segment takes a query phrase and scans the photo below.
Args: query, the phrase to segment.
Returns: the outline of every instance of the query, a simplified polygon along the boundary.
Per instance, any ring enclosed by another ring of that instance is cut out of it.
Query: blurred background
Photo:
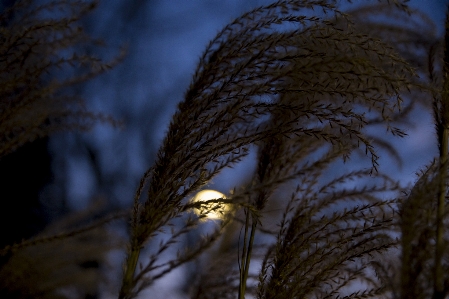
[[[106,45],[98,55],[107,58],[116,55],[120,47],[126,46],[127,54],[123,62],[107,73],[72,90],[84,98],[89,109],[109,114],[123,123],[121,128],[98,124],[88,133],[59,133],[27,145],[0,161],[0,176],[4,190],[0,212],[0,243],[1,247],[33,236],[64,216],[90,208],[100,215],[129,208],[141,176],[152,165],[171,118],[189,85],[195,67],[208,42],[228,23],[246,11],[272,1],[252,0],[228,0],[224,1],[208,0],[101,0],[96,10],[81,21],[88,33],[105,41]],[[436,152],[435,136],[430,111],[421,108],[413,112],[414,125],[407,129],[408,136],[396,143],[404,157],[403,166],[387,165],[396,169],[398,178],[405,183],[414,181],[415,172],[432,159]],[[153,298],[176,298],[177,294],[181,297],[183,285],[187,280],[182,278],[182,269],[172,273],[150,290]],[[439,29],[439,34],[443,34],[445,12],[448,2],[444,0],[411,0],[410,5],[426,13],[436,24]],[[224,173],[210,187],[225,193],[252,172],[250,159],[246,164]],[[111,270],[109,274],[112,281],[119,282],[123,252],[120,248],[107,257]],[[110,224],[109,229],[126,240],[125,223]],[[98,292],[94,290],[84,298],[110,298],[116,286],[112,285],[112,291]],[[83,268],[100,268],[99,261],[91,260]],[[13,4],[15,0],[2,0],[2,9]],[[91,206],[99,201],[103,203],[100,209]],[[13,187],[19,183],[25,187],[18,189]],[[17,229],[10,229],[12,222]]]

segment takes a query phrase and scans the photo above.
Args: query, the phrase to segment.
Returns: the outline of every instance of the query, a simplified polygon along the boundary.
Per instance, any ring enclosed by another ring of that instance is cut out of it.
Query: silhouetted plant
[[[371,6],[354,11],[361,25],[361,30],[373,32],[384,40],[388,40],[405,59],[416,68],[422,82],[431,86],[431,90],[425,94],[416,91],[413,96],[417,101],[425,106],[433,108],[434,121],[436,130],[436,142],[439,154],[432,162],[417,174],[418,180],[402,199],[399,227],[401,234],[401,251],[400,268],[397,272],[400,278],[398,284],[390,286],[395,298],[446,298],[449,290],[449,279],[446,274],[448,269],[447,242],[447,165],[448,103],[447,92],[448,86],[447,75],[448,71],[447,66],[449,60],[448,49],[448,23],[446,19],[445,38],[437,36],[435,24],[424,15],[416,11],[413,18],[399,18],[390,12],[395,18],[395,22],[380,24],[376,19],[376,15],[385,16],[386,8],[381,6]]]
[[[95,8],[96,3],[91,1],[75,1],[69,0],[36,2],[32,0],[20,0],[10,7],[3,10],[0,15],[0,158],[8,159],[7,155],[27,143],[56,131],[69,130],[86,130],[99,121],[115,125],[119,123],[106,115],[89,111],[85,106],[82,99],[71,90],[72,86],[90,79],[108,70],[120,61],[124,53],[118,55],[107,63],[91,54],[84,54],[88,45],[100,46],[100,41],[92,38],[82,30],[79,19]],[[97,293],[98,283],[103,279],[98,265],[105,260],[105,252],[117,246],[118,240],[112,242],[101,225],[124,215],[111,215],[87,226],[81,227],[92,215],[84,215],[83,220],[69,225],[60,220],[58,229],[50,228],[29,240],[24,240],[18,244],[11,244],[0,250],[0,298],[65,298],[63,291],[80,291],[80,295]],[[28,188],[22,181],[22,185],[15,188]],[[26,202],[21,197],[13,200]],[[14,224],[9,229],[14,230]]]
[[[377,174],[378,156],[373,144],[364,132],[364,127],[381,122],[392,135],[404,136],[403,132],[390,123],[400,115],[401,95],[415,85],[414,70],[386,43],[358,31],[351,21],[351,17],[340,12],[333,1],[279,1],[244,14],[227,26],[211,41],[202,57],[184,101],[179,104],[154,166],[147,171],[136,193],[131,228],[131,238],[119,298],[131,298],[158,278],[203,252],[217,237],[227,220],[222,222],[217,231],[194,248],[165,263],[157,264],[156,255],[164,251],[183,234],[200,224],[196,219],[184,215],[198,204],[187,199],[207,184],[224,168],[239,162],[256,146],[258,150],[258,166],[251,184],[224,199],[212,200],[206,203],[226,203],[245,210],[243,241],[239,269],[223,276],[224,281],[238,281],[238,290],[229,289],[229,297],[245,297],[255,235],[267,202],[276,190],[287,187],[289,182],[299,182],[289,202],[275,243],[269,247],[264,259],[257,294],[261,298],[300,298],[336,296],[354,281],[367,283],[365,290],[350,293],[351,298],[378,296],[386,291],[381,282],[368,273],[371,263],[366,257],[377,255],[398,242],[390,235],[394,213],[394,203],[381,200],[378,194],[399,188],[388,176]],[[351,172],[323,185],[317,184],[322,172],[328,172],[337,159],[346,159],[361,146],[371,159],[371,169]],[[187,221],[182,229],[172,231],[146,266],[136,269],[142,248],[168,226],[184,216]],[[352,188],[342,188],[347,181],[374,175],[384,183]],[[194,294],[198,298],[216,297],[204,290]],[[405,13],[405,5],[397,2],[398,11]],[[344,201],[347,207],[344,211],[337,208]]]
[[[369,31],[386,40],[412,65],[416,68],[422,82],[431,86],[427,93],[415,92],[413,95],[417,102],[433,109],[438,155],[430,164],[417,174],[417,181],[401,200],[399,227],[401,234],[401,251],[399,267],[394,274],[386,269],[382,270],[385,279],[389,279],[395,283],[389,285],[395,298],[446,298],[449,291],[447,244],[448,238],[447,228],[448,220],[447,195],[448,191],[447,178],[448,98],[447,93],[449,82],[447,78],[449,57],[448,46],[448,19],[446,19],[445,38],[441,38],[437,35],[435,25],[424,15],[414,11],[414,18],[402,18],[381,6],[361,7],[354,11],[362,30]],[[394,22],[380,24],[376,17],[384,15],[395,16]],[[400,279],[393,279],[392,275],[397,275]],[[389,272],[390,277],[384,275]]]
[[[370,6],[349,7],[344,14],[334,0],[282,0],[247,12],[228,25],[210,42],[201,58],[190,85],[172,120],[154,165],[143,176],[135,195],[130,225],[130,236],[119,298],[134,298],[143,290],[181,265],[199,259],[209,250],[210,263],[193,279],[192,298],[243,298],[248,295],[259,298],[444,298],[448,290],[446,225],[447,161],[447,48],[444,52],[428,21],[422,16],[411,18],[407,6],[401,1],[381,1]],[[95,42],[76,27],[77,19],[93,8],[92,3],[83,1],[51,1],[41,6],[32,6],[33,0],[23,0],[1,15],[8,25],[1,27],[0,64],[2,102],[0,108],[0,157],[26,142],[55,130],[89,127],[93,121],[109,119],[82,109],[79,99],[65,95],[63,88],[105,71],[105,64],[94,57],[76,54],[78,45]],[[421,175],[414,187],[404,198],[385,200],[403,189],[390,176],[379,171],[379,148],[386,149],[392,157],[401,157],[387,138],[370,135],[367,129],[381,125],[392,135],[402,137],[406,134],[395,126],[404,121],[416,102],[423,103],[432,94],[440,155]],[[17,290],[15,282],[23,272],[18,261],[24,255],[35,255],[35,250],[52,251],[57,242],[93,229],[122,215],[113,215],[87,227],[12,244],[0,251],[1,255],[16,253],[2,270],[19,269],[5,281],[13,292]],[[256,152],[257,164],[251,179],[223,197],[202,201],[190,200],[224,169],[235,165]],[[215,231],[173,256],[169,254],[181,238],[208,225],[210,212],[224,214],[215,224]],[[26,289],[28,296],[55,295],[80,275],[54,278],[46,266],[43,280],[52,280],[49,285]],[[266,227],[267,207],[274,203],[282,209],[276,229]],[[352,169],[341,167],[356,152],[363,152],[369,161]],[[233,239],[238,226],[243,229],[236,246],[231,246],[222,238]],[[401,249],[400,259],[385,259],[385,253],[394,253],[395,246]],[[401,24],[380,22],[379,16],[405,21]],[[70,65],[81,66],[73,73],[63,68]],[[445,53],[442,66],[438,66],[440,51]],[[256,274],[250,269],[255,263],[260,268]],[[48,18],[46,13],[54,10],[56,18]],[[395,260],[401,270],[391,269]],[[430,73],[428,80],[416,76]],[[101,252],[103,245],[93,242]]]
[[[448,94],[449,86],[448,76],[449,50],[449,18],[447,15],[445,31],[445,37],[443,42],[433,34],[425,34],[421,40],[413,40],[410,44],[415,46],[403,50],[411,57],[417,52],[428,59],[422,59],[423,63],[415,63],[416,67],[424,76],[423,80],[428,80],[433,88],[430,95],[425,98],[432,104],[438,149],[438,156],[418,174],[418,180],[402,201],[400,225],[402,235],[401,276],[400,298],[425,298],[442,299],[446,298],[449,291],[448,260],[448,208],[446,203],[448,199],[448,183],[447,179],[448,165],[448,136],[449,114]],[[406,36],[416,36],[409,32]]]
[[[97,6],[93,1],[47,1],[40,5],[35,4],[33,0],[21,0],[0,14],[0,23],[5,24],[0,27],[0,90],[1,94],[0,113],[0,157],[9,153],[26,143],[55,131],[80,129],[85,130],[92,127],[93,123],[100,121],[114,123],[110,117],[86,110],[81,99],[64,91],[70,86],[90,79],[110,68],[119,61],[122,55],[107,63],[92,55],[83,54],[81,46],[89,44],[99,44],[99,41],[88,36],[79,25],[78,20]]]

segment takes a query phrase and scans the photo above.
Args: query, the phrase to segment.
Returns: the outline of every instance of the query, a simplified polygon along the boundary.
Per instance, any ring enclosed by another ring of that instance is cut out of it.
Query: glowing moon
[[[194,198],[193,199],[194,202],[200,201],[204,201],[216,199],[221,199],[219,198],[225,199],[226,197],[224,194],[214,190],[203,190],[196,194]],[[214,210],[209,212],[206,214],[206,218],[211,219],[223,219],[224,214],[229,210],[229,206],[223,203],[218,203],[219,207]],[[209,210],[218,204],[216,203],[211,203],[206,205],[201,209],[205,211]],[[202,212],[198,210],[194,211],[198,214],[199,214]]]

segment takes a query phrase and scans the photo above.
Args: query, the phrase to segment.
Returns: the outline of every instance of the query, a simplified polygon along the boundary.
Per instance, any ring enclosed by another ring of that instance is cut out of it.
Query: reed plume
[[[246,211],[237,296],[245,296],[254,238],[261,215],[273,192],[292,182],[300,182],[293,192],[275,244],[266,255],[257,294],[259,298],[286,297],[332,296],[353,280],[363,280],[372,286],[365,292],[352,294],[353,298],[378,295],[383,292],[382,284],[373,281],[364,270],[370,266],[365,257],[379,253],[396,243],[388,232],[393,216],[393,202],[383,201],[376,195],[385,191],[397,190],[398,186],[386,176],[378,174],[381,184],[331,192],[340,185],[350,180],[377,174],[378,156],[375,145],[363,130],[371,124],[384,123],[386,131],[398,136],[406,135],[393,122],[399,118],[403,95],[416,86],[415,74],[412,68],[393,48],[379,39],[360,32],[347,14],[340,11],[334,1],[280,1],[254,9],[231,22],[210,42],[201,58],[192,82],[171,122],[155,163],[145,174],[136,193],[130,231],[131,235],[120,298],[131,298],[164,274],[199,254],[217,238],[216,233],[183,256],[181,252],[177,258],[157,266],[153,255],[150,259],[149,266],[136,270],[142,247],[178,218],[187,219],[184,228],[171,232],[167,242],[161,245],[159,252],[195,226],[195,220],[185,215],[193,205],[187,199],[207,184],[223,169],[241,161],[254,147],[258,148],[258,165],[251,185],[237,191],[228,199],[216,199],[210,202],[231,204]],[[360,148],[370,157],[370,169],[345,174],[321,188],[317,187],[318,177],[339,159],[348,159],[353,151]],[[346,210],[325,215],[324,210],[337,206],[341,202],[350,202]],[[397,9],[405,13],[405,6],[396,1]],[[338,273],[344,273],[340,283],[335,282]]]

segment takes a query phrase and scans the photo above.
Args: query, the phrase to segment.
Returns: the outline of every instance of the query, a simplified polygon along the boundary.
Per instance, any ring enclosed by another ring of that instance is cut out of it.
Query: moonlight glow
[[[203,190],[196,194],[196,195],[193,199],[194,202],[199,201],[204,201],[216,199],[225,199],[226,197],[225,195],[217,191],[213,190]],[[222,203],[224,204],[220,204],[219,203],[220,207],[214,210],[207,213],[206,216],[209,219],[223,219],[224,214],[229,210],[229,208],[226,204]],[[205,205],[202,209],[204,213],[205,209],[206,211],[218,204],[212,203]],[[201,211],[198,210],[194,211],[199,215]]]

